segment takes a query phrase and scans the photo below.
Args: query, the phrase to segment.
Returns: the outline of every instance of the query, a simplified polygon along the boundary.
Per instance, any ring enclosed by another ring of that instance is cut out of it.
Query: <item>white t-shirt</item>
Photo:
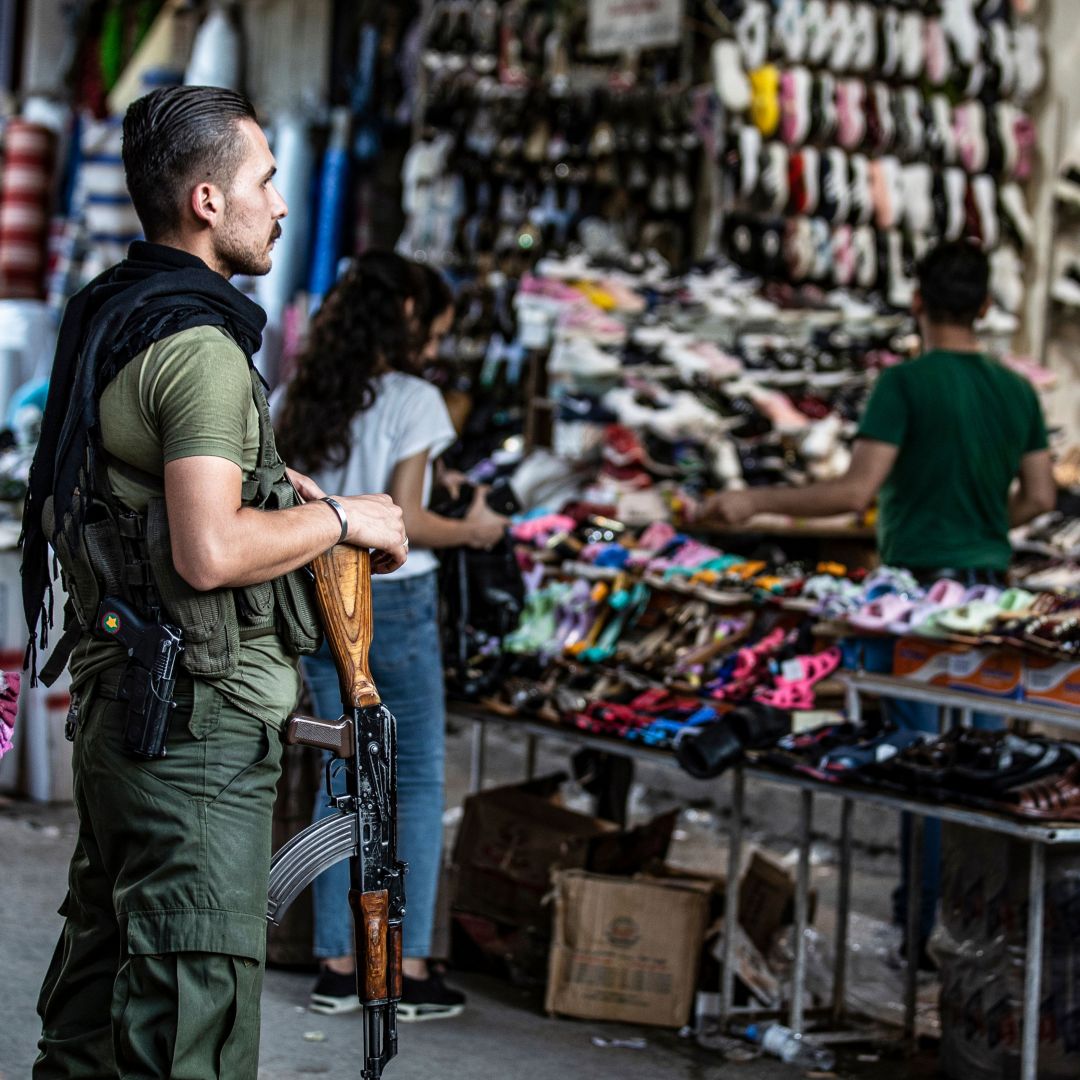
[[[433,460],[456,441],[457,436],[441,393],[436,387],[418,377],[393,370],[376,378],[376,398],[373,405],[353,418],[350,429],[351,454],[342,466],[318,471],[312,477],[328,493],[347,495],[388,493],[392,474],[397,464],[426,450],[429,455],[422,495],[422,504],[426,506],[430,496]],[[391,574],[372,577],[374,582],[417,576],[435,569],[439,563],[431,550],[412,546],[406,564]]]

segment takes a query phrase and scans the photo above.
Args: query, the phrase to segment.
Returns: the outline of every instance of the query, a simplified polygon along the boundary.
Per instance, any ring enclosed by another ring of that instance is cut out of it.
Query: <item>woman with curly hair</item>
[[[448,519],[427,510],[434,460],[457,439],[440,391],[415,373],[433,355],[452,318],[451,294],[439,276],[390,252],[369,252],[358,258],[330,292],[312,322],[309,339],[285,398],[278,426],[278,444],[287,460],[307,470],[327,490],[389,494],[403,511],[412,547],[406,565],[372,583],[375,634],[370,654],[371,672],[388,707],[398,720],[399,854],[409,864],[407,913],[404,924],[404,988],[398,1015],[403,1021],[454,1016],[464,1009],[464,995],[446,986],[439,972],[428,966],[441,855],[444,771],[444,683],[440,650],[435,549],[459,546],[490,547],[500,538],[507,522],[477,498],[463,520]],[[314,1011],[334,1013],[357,1009],[347,864],[342,862],[314,880],[315,952],[323,966],[309,1003]],[[318,716],[336,716],[340,707],[337,673],[326,647],[319,655],[304,659],[304,671]],[[319,791],[315,819],[331,814],[324,791]]]

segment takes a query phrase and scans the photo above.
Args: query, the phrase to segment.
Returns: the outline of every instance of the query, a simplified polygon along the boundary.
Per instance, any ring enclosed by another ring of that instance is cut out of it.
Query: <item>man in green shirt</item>
[[[913,307],[926,351],[916,359],[885,370],[877,380],[860,425],[847,472],[839,478],[799,488],[768,487],[717,494],[703,507],[703,515],[734,526],[766,511],[806,518],[867,509],[878,498],[878,546],[884,564],[908,568],[924,583],[949,575],[971,584],[993,580],[1007,569],[1011,554],[1008,531],[1055,507],[1056,496],[1044,418],[1030,382],[982,353],[973,326],[988,307],[989,262],[982,250],[961,240],[932,249],[920,265]],[[920,932],[924,944],[933,927],[938,893],[940,829],[927,827]],[[938,730],[937,707],[891,700],[885,704],[890,718],[900,725],[931,732]],[[896,917],[904,925],[906,888],[897,894]]]
[[[913,307],[926,351],[918,358],[885,370],[875,384],[854,444],[850,466],[842,477],[799,488],[767,487],[716,494],[703,509],[703,515],[736,526],[756,514],[769,512],[801,517],[821,517],[851,511],[864,511],[879,498],[879,543],[882,562],[926,573],[946,569],[1002,573],[1011,559],[1008,530],[1054,507],[1056,496],[1044,420],[1035,392],[1027,380],[983,354],[972,326],[988,307],[988,260],[975,246],[962,241],[942,245],[930,252],[921,264]]]
[[[285,468],[275,449],[263,389],[251,363],[266,315],[227,282],[236,274],[266,274],[287,208],[273,187],[274,160],[250,102],[230,90],[170,86],[133,103],[125,116],[123,154],[128,187],[148,240],[133,244],[127,258],[72,299],[65,314],[26,509],[23,576],[33,656],[47,541],[55,545],[70,597],[61,650],[74,638],[70,664],[76,703],[72,769],[79,830],[62,911],[66,920],[38,1000],[42,1026],[34,1079],[118,1077],[256,1078],[272,811],[282,747],[281,729],[298,696],[297,653],[318,646],[318,630],[301,568],[339,541],[375,549],[373,570],[390,573],[408,554],[401,512],[385,495],[329,498],[310,479]],[[147,621],[181,625],[184,642],[164,756],[146,759],[124,752],[134,670],[122,645],[95,634],[97,601],[114,592]]]

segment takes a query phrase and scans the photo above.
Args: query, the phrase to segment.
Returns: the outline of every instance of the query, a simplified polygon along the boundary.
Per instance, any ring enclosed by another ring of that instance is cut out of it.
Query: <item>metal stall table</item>
[[[844,1017],[852,854],[852,819],[857,802],[912,814],[914,821],[909,870],[908,934],[909,950],[917,948],[917,897],[921,889],[922,835],[924,818],[932,817],[1020,839],[1031,846],[1027,935],[1028,954],[1022,1020],[1021,1080],[1037,1080],[1039,1003],[1045,911],[1045,858],[1047,845],[1080,845],[1080,828],[1027,823],[1007,815],[928,801],[856,785],[835,785],[747,763],[733,770],[733,792],[729,827],[728,882],[737,882],[741,864],[745,786],[747,778],[799,789],[802,807],[795,898],[795,963],[788,1023],[795,1031],[804,1031],[806,1016],[807,931],[810,881],[810,856],[814,795],[823,794],[841,799],[836,950],[831,1018],[838,1024]],[[863,693],[931,703],[942,709],[942,728],[947,727],[950,710],[957,710],[962,724],[970,723],[974,713],[1041,722],[1080,731],[1080,714],[1064,709],[1037,706],[941,688],[896,677],[845,673],[847,689],[847,712],[854,722],[861,718]],[[593,748],[679,769],[671,752],[537,721],[460,707],[453,708],[450,715],[473,724],[470,790],[479,791],[485,771],[485,733],[491,723],[526,735],[526,777],[534,774],[537,740],[542,739]],[[768,1015],[754,1006],[734,1006],[734,949],[738,912],[738,888],[731,888],[725,906],[721,1020],[738,1015]],[[909,955],[905,1001],[905,1036],[914,1039],[917,967]]]

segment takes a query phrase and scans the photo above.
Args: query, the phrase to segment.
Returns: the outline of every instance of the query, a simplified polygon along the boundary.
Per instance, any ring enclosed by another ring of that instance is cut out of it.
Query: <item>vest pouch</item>
[[[286,652],[290,655],[310,655],[318,651],[322,643],[322,626],[312,578],[306,568],[301,568],[275,579],[272,583],[277,609],[278,628]],[[267,510],[287,509],[298,504],[296,493],[288,479],[280,479],[272,487],[263,506]]]
[[[275,599],[271,581],[246,586],[235,589],[237,611],[244,629],[251,627],[266,627],[271,628],[275,625],[273,616]]]
[[[147,543],[153,577],[165,613],[183,632],[184,650],[181,656],[181,664],[191,675],[204,678],[222,678],[233,674],[238,667],[240,652],[239,626],[233,589],[225,588],[203,591],[196,590],[175,570],[165,503],[163,497],[150,500],[147,509]]]
[[[318,651],[322,643],[322,631],[313,582],[306,570],[302,568],[274,580],[273,587],[277,608],[279,630],[286,652],[290,655],[311,655]]]
[[[102,502],[90,499],[83,513],[82,500],[81,487],[70,512],[51,537],[61,566],[64,584],[80,626],[91,627],[103,595],[119,594],[123,570],[123,555],[116,524],[108,507]],[[49,534],[53,504],[50,496],[43,513],[43,525]],[[74,522],[82,518],[83,526],[77,529]]]

